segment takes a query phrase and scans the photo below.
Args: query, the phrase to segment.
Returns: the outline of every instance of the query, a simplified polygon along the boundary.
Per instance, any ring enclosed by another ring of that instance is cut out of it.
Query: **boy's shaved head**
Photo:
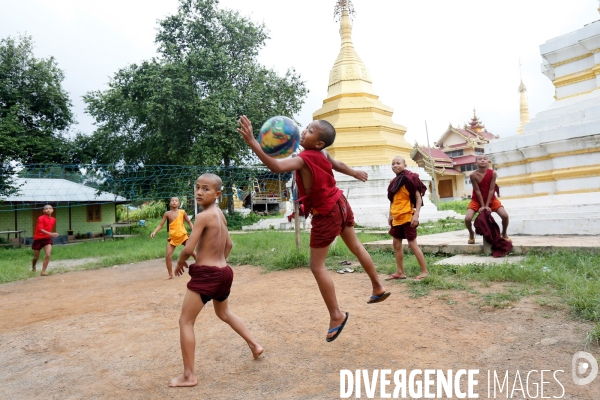
[[[398,159],[401,160],[402,163],[406,164],[406,162],[404,158],[400,156],[396,156],[395,155],[394,160]]]
[[[47,204],[42,208],[44,209],[53,208],[51,205]]]
[[[325,149],[334,143],[336,137],[336,133],[335,129],[332,124],[325,120],[316,120],[320,128],[319,135],[319,139],[325,143]]]
[[[480,155],[476,155],[476,160],[477,160],[481,157],[483,157],[490,158],[485,154],[478,154]]]
[[[198,179],[204,178],[210,180],[213,184],[214,189],[218,191],[220,191],[222,187],[222,180],[218,175],[211,173],[203,173]]]

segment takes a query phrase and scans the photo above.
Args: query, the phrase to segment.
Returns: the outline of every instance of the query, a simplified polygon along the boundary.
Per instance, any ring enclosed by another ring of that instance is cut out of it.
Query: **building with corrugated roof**
[[[130,202],[126,198],[107,192],[99,193],[95,188],[64,179],[28,178],[15,178],[14,186],[19,188],[16,193],[8,196],[0,197],[0,231],[26,231],[22,237],[31,238],[33,234],[38,217],[42,215],[44,205],[49,204],[55,209],[53,215],[56,219],[55,231],[61,236],[90,233],[95,234],[102,232],[102,225],[108,225],[116,222],[116,205]]]

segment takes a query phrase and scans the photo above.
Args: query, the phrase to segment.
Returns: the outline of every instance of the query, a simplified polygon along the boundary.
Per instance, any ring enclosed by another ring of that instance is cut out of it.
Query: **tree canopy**
[[[73,121],[69,96],[61,86],[65,74],[58,67],[54,58],[42,59],[34,57],[32,37],[22,36],[15,39],[10,37],[0,39],[0,194],[7,194],[14,190],[9,183],[14,161],[25,164],[40,163],[62,163],[71,162],[72,149],[65,135]]]
[[[218,0],[180,0],[177,13],[160,21],[156,40],[159,56],[141,63],[127,66],[118,71],[110,81],[108,90],[91,92],[84,97],[87,106],[86,111],[96,118],[97,129],[91,137],[81,136],[75,138],[82,160],[101,163],[193,165],[230,165],[243,163],[249,157],[249,150],[236,130],[238,116],[245,114],[259,127],[262,122],[274,115],[294,115],[299,111],[307,91],[304,83],[292,68],[282,76],[262,65],[256,60],[268,37],[266,27],[242,16],[236,11],[218,8]]]

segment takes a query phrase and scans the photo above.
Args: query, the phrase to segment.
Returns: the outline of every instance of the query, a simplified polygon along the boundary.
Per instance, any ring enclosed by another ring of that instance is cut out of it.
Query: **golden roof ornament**
[[[334,19],[337,23],[338,22],[340,21],[343,13],[343,11],[347,11],[349,16],[352,18],[355,16],[355,11],[351,0],[338,0],[335,6],[334,13]]]

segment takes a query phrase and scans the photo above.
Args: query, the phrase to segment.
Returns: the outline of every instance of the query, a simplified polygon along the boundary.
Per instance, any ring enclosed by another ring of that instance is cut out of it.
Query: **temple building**
[[[341,47],[340,52],[329,74],[328,94],[323,102],[323,106],[312,115],[315,120],[322,119],[329,121],[336,129],[337,135],[334,144],[327,149],[332,157],[369,174],[368,182],[362,182],[343,174],[334,172],[338,187],[343,190],[354,211],[355,219],[358,224],[369,227],[388,227],[389,203],[387,196],[387,188],[390,182],[395,176],[391,168],[391,162],[396,155],[404,157],[410,170],[418,174],[423,182],[428,185],[432,177],[409,157],[412,147],[405,139],[406,128],[392,121],[393,109],[380,101],[373,88],[371,76],[365,64],[355,51],[352,40],[352,27],[351,16],[355,15],[351,0],[337,0],[335,7],[335,16],[339,19],[340,27]],[[438,211],[429,198],[430,192],[424,196],[420,216],[420,222],[433,221],[443,218],[459,216],[453,211]]]
[[[337,134],[335,142],[328,150],[332,157],[351,166],[376,165],[391,164],[392,159],[399,155],[404,156],[411,165],[415,165],[408,157],[412,147],[405,139],[406,128],[392,121],[393,109],[380,101],[373,88],[371,76],[366,66],[355,51],[352,40],[352,26],[350,17],[354,12],[351,0],[338,0],[336,7],[336,15],[340,21],[341,50],[329,74],[328,94],[321,108],[312,115],[314,120],[325,119],[335,127]]]
[[[435,173],[437,185],[437,193],[441,201],[458,200],[469,197],[473,194],[469,174],[478,167],[475,165],[476,155],[484,153],[484,145],[499,137],[486,130],[474,111],[474,115],[470,122],[462,127],[454,127],[450,124],[445,132],[432,148],[421,146],[416,142],[411,153],[411,158],[416,162],[418,166],[423,168],[431,175]]]
[[[523,125],[523,134],[492,141],[484,149],[494,160],[502,195],[501,200],[510,217],[509,234],[579,234],[600,235],[600,121],[600,21],[596,20],[575,31],[550,39],[540,46],[540,52],[543,59],[543,73],[550,79],[555,89],[554,103]],[[590,16],[590,20],[598,19],[598,15]]]

